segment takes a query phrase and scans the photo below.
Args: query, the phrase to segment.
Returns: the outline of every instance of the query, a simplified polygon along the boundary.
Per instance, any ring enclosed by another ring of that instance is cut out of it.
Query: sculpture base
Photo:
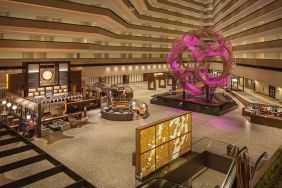
[[[206,101],[206,99],[204,95],[198,96],[185,96],[185,99],[183,99],[183,95],[182,93],[178,93],[166,92],[167,93],[163,93],[153,96],[153,97],[150,101],[151,104],[154,104],[166,106],[181,109],[196,112],[208,114],[215,115],[219,116],[235,109],[238,108],[238,104],[231,98],[221,93],[215,93],[210,101]]]

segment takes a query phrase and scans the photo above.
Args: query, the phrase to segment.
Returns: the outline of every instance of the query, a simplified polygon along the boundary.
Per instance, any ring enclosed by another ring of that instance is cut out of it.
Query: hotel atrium
[[[150,188],[282,188],[282,4],[282,0],[0,0],[0,187],[14,188],[19,187],[47,187]]]

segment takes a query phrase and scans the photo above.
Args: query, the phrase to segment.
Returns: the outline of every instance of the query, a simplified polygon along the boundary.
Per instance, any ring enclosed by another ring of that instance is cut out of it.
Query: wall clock
[[[51,71],[47,70],[43,72],[42,75],[43,79],[46,80],[51,80],[53,76],[53,73]]]

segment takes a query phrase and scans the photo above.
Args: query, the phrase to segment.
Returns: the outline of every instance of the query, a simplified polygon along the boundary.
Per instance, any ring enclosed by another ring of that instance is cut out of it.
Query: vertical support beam
[[[39,102],[38,105],[37,111],[38,111],[37,115],[36,130],[38,138],[42,137],[41,136],[41,122],[42,124],[41,119],[41,108],[42,110],[41,105]]]
[[[244,92],[245,84],[245,77],[241,77],[243,78],[243,90]]]
[[[175,91],[176,89],[176,80],[173,76],[172,81],[172,90]]]

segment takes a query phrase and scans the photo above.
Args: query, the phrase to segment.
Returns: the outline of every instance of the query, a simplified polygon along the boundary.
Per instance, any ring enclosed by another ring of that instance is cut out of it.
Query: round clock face
[[[53,76],[53,73],[50,71],[44,71],[42,74],[43,79],[46,80],[51,80]]]

